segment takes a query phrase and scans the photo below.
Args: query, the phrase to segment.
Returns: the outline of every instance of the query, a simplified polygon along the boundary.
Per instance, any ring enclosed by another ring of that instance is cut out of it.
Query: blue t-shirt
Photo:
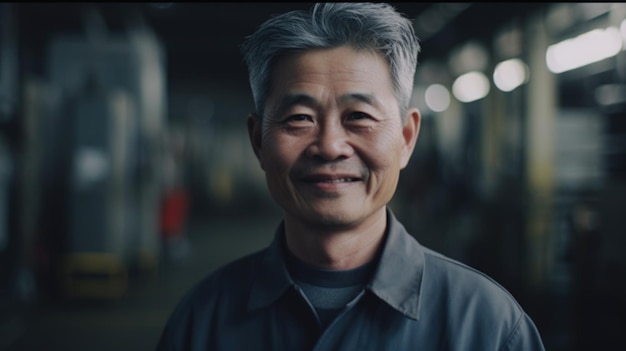
[[[341,313],[352,300],[359,297],[376,267],[377,259],[374,259],[359,267],[347,270],[332,270],[324,269],[312,266],[300,260],[286,250],[285,254],[287,267],[290,275],[296,284],[302,291],[305,297],[311,304],[322,326],[327,326],[337,315]]]
[[[275,239],[268,248],[235,261],[219,269],[193,287],[179,303],[167,322],[156,350],[356,350],[472,350],[485,351],[492,350],[527,351],[544,350],[541,338],[533,322],[509,293],[487,276],[461,263],[421,246],[403,227],[388,209],[385,243],[376,267],[363,292],[353,299],[326,327],[319,321],[313,307],[289,274],[286,264],[283,225],[277,229]]]

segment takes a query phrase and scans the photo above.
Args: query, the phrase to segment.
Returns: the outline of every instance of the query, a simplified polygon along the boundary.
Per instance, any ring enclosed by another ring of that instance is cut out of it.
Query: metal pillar
[[[526,120],[524,143],[525,149],[525,175],[527,195],[526,231],[527,253],[527,280],[531,288],[538,289],[545,282],[546,274],[549,270],[549,241],[552,230],[553,216],[553,207],[555,192],[555,151],[554,138],[557,113],[556,78],[547,68],[545,61],[545,53],[550,41],[546,28],[543,13],[539,13],[530,17],[526,30],[528,60],[530,69],[530,79],[527,87]]]

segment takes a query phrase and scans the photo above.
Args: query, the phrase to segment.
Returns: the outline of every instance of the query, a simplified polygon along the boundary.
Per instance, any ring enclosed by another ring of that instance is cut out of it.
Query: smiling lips
[[[349,177],[335,177],[331,176],[327,177],[319,176],[315,176],[311,177],[305,177],[303,180],[308,183],[338,183],[353,182],[361,180],[359,179],[361,178]]]
[[[354,178],[338,178],[334,179],[328,179],[322,180],[319,182],[330,183],[334,183],[351,182],[358,181],[358,179]]]
[[[293,180],[302,184],[310,186],[318,190],[327,191],[336,191],[365,181],[369,172],[366,168],[360,165],[350,164],[352,165],[346,165],[340,170],[335,165],[328,167],[332,169],[323,169],[311,167],[305,167],[294,169],[292,176]]]
[[[299,179],[305,184],[312,186],[319,191],[329,192],[334,192],[349,186],[358,182],[363,181],[361,177],[350,175],[328,174],[316,174],[314,175],[306,175],[300,178]]]

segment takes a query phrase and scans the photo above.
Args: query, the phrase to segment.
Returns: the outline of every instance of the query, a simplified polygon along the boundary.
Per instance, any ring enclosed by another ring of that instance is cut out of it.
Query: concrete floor
[[[180,297],[196,282],[219,266],[236,258],[266,246],[270,243],[280,219],[274,216],[266,218],[249,218],[234,220],[222,219],[193,219],[189,224],[187,232],[191,245],[191,252],[186,261],[180,264],[163,264],[155,276],[131,280],[128,291],[121,299],[95,302],[77,301],[41,305],[33,308],[26,319],[22,319],[23,329],[7,351],[62,350],[66,351],[133,350],[154,350],[165,322]]]

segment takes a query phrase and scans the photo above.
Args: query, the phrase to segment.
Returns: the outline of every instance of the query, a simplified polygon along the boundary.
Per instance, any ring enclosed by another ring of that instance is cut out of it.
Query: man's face
[[[265,105],[266,114],[260,124],[254,117],[249,118],[249,129],[253,145],[266,175],[267,184],[273,197],[285,211],[285,220],[296,220],[303,224],[317,226],[350,227],[362,224],[374,214],[384,213],[386,205],[395,192],[400,170],[406,166],[413,148],[419,127],[419,113],[415,110],[409,110],[406,124],[402,123],[397,100],[393,93],[388,65],[383,58],[370,52],[356,51],[346,46],[332,49],[318,49],[281,58],[274,67],[270,92]]]

